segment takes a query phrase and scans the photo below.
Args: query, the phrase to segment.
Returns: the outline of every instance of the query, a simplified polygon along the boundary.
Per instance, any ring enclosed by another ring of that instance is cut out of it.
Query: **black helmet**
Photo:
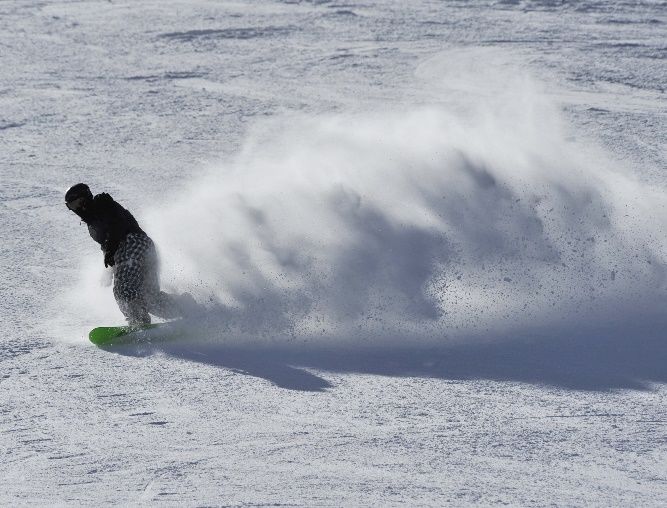
[[[86,197],[92,199],[93,196],[88,185],[82,183],[78,183],[67,190],[65,197],[65,202],[71,202],[82,197]]]
[[[72,211],[76,211],[84,206],[88,201],[93,199],[92,193],[87,185],[83,183],[79,183],[69,188],[65,195],[66,206]]]

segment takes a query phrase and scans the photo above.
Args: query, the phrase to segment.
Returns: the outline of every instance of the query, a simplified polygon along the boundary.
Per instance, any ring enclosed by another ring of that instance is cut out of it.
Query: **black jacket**
[[[87,225],[91,237],[100,244],[104,254],[105,266],[114,264],[113,257],[120,243],[128,234],[133,233],[145,234],[131,213],[119,204],[107,193],[102,193],[95,196],[85,210],[75,212]]]

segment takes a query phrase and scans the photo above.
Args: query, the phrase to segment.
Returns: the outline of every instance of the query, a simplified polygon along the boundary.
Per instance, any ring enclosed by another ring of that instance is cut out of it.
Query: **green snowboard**
[[[140,332],[157,327],[164,323],[153,324],[137,326],[123,326],[101,327],[95,328],[89,332],[89,340],[94,344],[98,346],[105,346],[127,344],[141,342],[142,337]]]

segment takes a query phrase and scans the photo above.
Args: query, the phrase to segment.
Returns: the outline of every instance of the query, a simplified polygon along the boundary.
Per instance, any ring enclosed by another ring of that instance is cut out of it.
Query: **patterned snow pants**
[[[181,314],[172,296],[159,290],[159,265],[156,249],[151,239],[145,234],[130,233],[120,244],[114,256],[114,279],[113,292],[117,303],[121,311],[130,325],[147,324],[151,322],[149,313],[161,318],[169,319],[177,317]]]

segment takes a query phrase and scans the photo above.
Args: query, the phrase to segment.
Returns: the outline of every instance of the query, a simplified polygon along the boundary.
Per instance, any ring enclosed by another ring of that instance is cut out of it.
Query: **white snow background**
[[[666,147],[667,5],[660,2],[74,2],[8,2],[0,3],[0,203],[1,245],[0,500],[1,504],[352,505],[664,505],[667,500],[666,364],[667,242]],[[122,348],[97,349],[85,339],[91,327],[123,322],[103,277],[102,253],[63,202],[64,190],[80,180],[110,194],[132,211],[159,247],[165,289],[191,292],[208,310],[171,330],[176,339]]]

